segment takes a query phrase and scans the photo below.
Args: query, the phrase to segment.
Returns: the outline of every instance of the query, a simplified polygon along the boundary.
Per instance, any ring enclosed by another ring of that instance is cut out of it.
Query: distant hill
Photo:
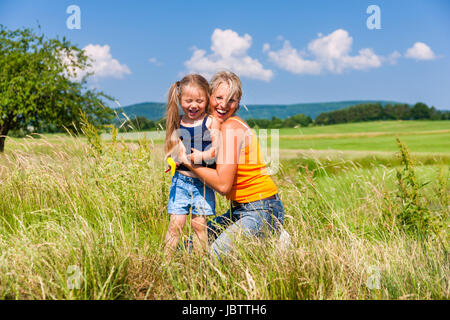
[[[138,116],[143,116],[150,120],[158,120],[165,116],[166,108],[166,103],[146,102],[142,103],[139,103],[115,109],[117,110],[121,109],[130,119],[134,118]]]
[[[274,105],[246,105],[248,111],[241,105],[238,115],[244,119],[254,118],[261,119],[270,119],[275,116],[281,119],[284,119],[291,116],[302,113],[309,116],[314,119],[316,117],[321,113],[345,108],[358,104],[380,102],[383,106],[388,103],[398,103],[398,102],[378,100],[354,100],[350,101],[333,102],[311,103],[305,103],[284,105],[280,104]],[[133,118],[137,116],[143,116],[151,120],[158,120],[165,116],[166,108],[166,103],[145,102],[128,106],[122,107],[123,112],[130,118]]]

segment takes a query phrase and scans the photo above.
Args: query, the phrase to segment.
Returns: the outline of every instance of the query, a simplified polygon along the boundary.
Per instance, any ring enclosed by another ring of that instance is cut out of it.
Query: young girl
[[[170,86],[167,111],[165,149],[166,157],[170,156],[176,159],[178,152],[178,146],[181,140],[192,162],[207,167],[215,168],[216,144],[217,139],[214,133],[219,131],[219,123],[214,118],[208,115],[209,93],[209,84],[205,78],[197,74],[190,74]],[[192,227],[194,231],[194,250],[199,251],[206,249],[207,243],[206,216],[215,214],[215,192],[185,166],[181,165],[177,169],[171,183],[168,208],[170,219],[169,226],[165,239],[165,253],[171,253],[177,246],[180,234],[185,224],[190,208],[192,212]],[[179,107],[185,114],[180,118]]]

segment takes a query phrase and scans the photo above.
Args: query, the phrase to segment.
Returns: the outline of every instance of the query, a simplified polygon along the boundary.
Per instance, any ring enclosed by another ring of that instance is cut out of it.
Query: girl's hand
[[[188,156],[190,161],[195,164],[201,164],[203,159],[203,152],[200,151],[196,149],[192,148],[191,147],[192,153]]]

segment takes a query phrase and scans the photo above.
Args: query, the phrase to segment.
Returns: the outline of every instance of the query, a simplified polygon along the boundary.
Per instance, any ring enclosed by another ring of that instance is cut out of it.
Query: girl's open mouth
[[[199,112],[199,110],[189,110],[188,112],[189,116],[193,117],[197,115]]]

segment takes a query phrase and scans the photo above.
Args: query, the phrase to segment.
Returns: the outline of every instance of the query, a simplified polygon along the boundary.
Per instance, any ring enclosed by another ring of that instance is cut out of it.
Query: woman
[[[220,259],[220,255],[228,252],[231,248],[233,239],[238,233],[242,232],[247,235],[263,235],[265,230],[279,231],[284,221],[284,207],[278,195],[278,190],[268,173],[261,154],[257,136],[242,119],[236,116],[242,94],[241,82],[238,76],[230,71],[216,73],[210,81],[210,108],[212,115],[222,123],[220,132],[219,145],[216,168],[214,169],[194,165],[189,161],[184,148],[180,145],[179,161],[187,167],[214,189],[231,200],[231,208],[223,215],[216,218],[208,224],[208,234],[214,241],[211,248],[215,255]],[[228,227],[221,233],[224,227]]]

